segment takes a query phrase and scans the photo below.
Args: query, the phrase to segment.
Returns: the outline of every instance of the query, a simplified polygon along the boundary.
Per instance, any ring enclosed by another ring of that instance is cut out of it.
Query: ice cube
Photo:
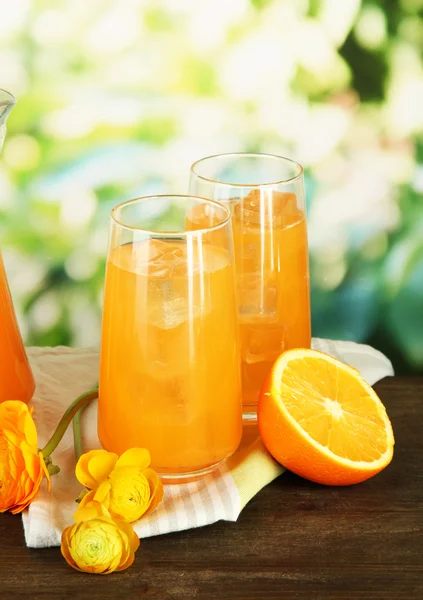
[[[182,265],[186,264],[186,258],[184,250],[181,246],[177,246],[163,242],[167,247],[162,247],[162,251],[156,254],[152,260],[150,257],[148,272],[149,275],[159,277],[171,277],[176,269]]]
[[[193,305],[190,305],[187,298],[180,297],[176,297],[169,300],[164,300],[162,304],[153,307],[150,311],[149,320],[152,325],[164,330],[172,329],[177,327],[190,319],[195,318],[201,315],[201,307]]]
[[[292,222],[293,215],[298,215],[297,200],[295,194],[287,192],[281,192],[270,189],[253,189],[251,192],[235,205],[233,210],[234,218],[243,224],[247,230],[258,226],[263,227],[278,227]]]
[[[184,261],[184,249],[183,245],[174,241],[165,241],[152,238],[138,242],[126,246],[131,269],[134,273],[145,275],[150,275],[158,277],[167,277],[175,266]]]
[[[143,348],[144,360],[148,375],[154,380],[155,384],[162,386],[169,378],[176,377],[182,377],[186,374],[190,367],[190,363],[187,357],[187,353],[182,350],[188,348],[188,336],[189,332],[188,327],[184,326],[180,327],[175,326],[175,321],[171,315],[161,316],[159,311],[156,311],[157,319],[155,323],[151,322],[154,318],[150,320],[150,326],[143,333]],[[161,386],[159,392],[163,392]]]
[[[278,292],[274,279],[271,275],[263,277],[260,272],[238,274],[237,278],[239,313],[241,322],[275,322],[277,318]]]
[[[160,253],[149,265],[148,280],[148,292],[147,305],[148,323],[163,330],[171,330],[209,313],[212,307],[213,299],[210,274],[211,272],[228,264],[228,255],[203,245],[201,246],[185,244],[170,244],[165,251]]]
[[[187,392],[187,383],[184,378],[180,377],[172,377],[167,379],[164,383],[164,396],[170,401],[171,405],[171,410],[175,412],[180,414],[181,412],[186,410]]]
[[[181,372],[179,375],[166,378],[162,382],[161,389],[163,390],[161,394],[163,407],[163,419],[167,421],[172,427],[175,427],[183,425],[190,421],[192,417],[192,405],[190,408],[190,400],[191,398],[189,378]]]
[[[195,206],[188,210],[185,223],[186,230],[191,231],[212,227],[218,224],[222,221],[222,217],[223,211],[217,210],[215,206],[207,203]]]
[[[244,332],[244,338],[241,351],[243,360],[248,364],[253,364],[261,362],[273,362],[281,353],[285,346],[285,331],[283,327],[279,326],[274,328],[250,328]]]

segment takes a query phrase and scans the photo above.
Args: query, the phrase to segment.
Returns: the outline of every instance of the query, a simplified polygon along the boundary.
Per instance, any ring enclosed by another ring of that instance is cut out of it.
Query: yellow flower
[[[68,564],[76,570],[97,574],[106,574],[126,569],[133,563],[135,553],[140,543],[138,537],[128,523],[122,520],[114,519],[103,505],[97,502],[91,501],[82,509],[77,510],[74,516],[76,524],[68,527],[63,531],[61,541],[61,551]]]
[[[111,515],[120,517],[131,523],[152,511],[163,498],[163,486],[156,472],[149,467],[151,458],[148,450],[141,448],[133,448],[123,453],[120,457],[113,453],[102,450],[93,450],[81,456],[76,466],[76,477],[80,483],[91,490],[82,499],[78,510],[83,509],[89,502],[94,501],[100,502],[109,510]]]
[[[36,428],[31,415],[32,411],[26,404],[20,401],[6,401],[0,404],[0,512],[10,511],[14,514],[21,512],[28,506],[37,494],[44,476],[45,476],[50,487],[50,477],[42,454],[38,449],[38,440]]]

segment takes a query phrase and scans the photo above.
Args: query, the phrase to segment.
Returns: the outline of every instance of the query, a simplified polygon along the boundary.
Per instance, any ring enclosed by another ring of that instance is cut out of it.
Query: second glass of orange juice
[[[129,201],[112,210],[104,299],[99,394],[99,438],[104,448],[119,454],[132,446],[146,447],[151,453],[152,465],[166,482],[192,480],[213,470],[238,448],[242,431],[241,383],[230,213],[225,207],[215,202],[191,196],[150,196]],[[200,209],[209,216],[199,227],[186,230],[192,214]]]
[[[222,202],[231,209],[234,244],[239,311],[244,418],[255,420],[259,392],[275,360],[284,350],[299,347],[310,347],[311,340],[308,252],[303,172],[301,165],[283,157],[267,154],[237,153],[217,155],[199,160],[191,166],[190,192]],[[193,225],[199,227],[204,216],[202,207],[197,207]]]

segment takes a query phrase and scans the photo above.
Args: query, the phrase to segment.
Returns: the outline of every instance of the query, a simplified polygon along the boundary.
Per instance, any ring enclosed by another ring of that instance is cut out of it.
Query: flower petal
[[[80,504],[78,508],[74,514],[74,519],[76,523],[78,523],[101,517],[110,518],[110,514],[106,507],[100,503],[93,500],[94,495],[94,491],[88,493],[84,500]],[[87,502],[83,506],[82,503],[88,496],[91,496]]]
[[[23,432],[23,423],[25,419],[25,416],[28,412],[28,408],[26,404],[21,401],[6,401],[0,404],[0,423],[2,429],[7,428]]]
[[[5,436],[10,443],[17,447],[19,447],[22,441],[23,437],[22,432],[15,430],[4,428],[3,431],[4,436]]]
[[[113,453],[104,451],[101,455],[94,456],[88,463],[88,470],[90,474],[97,483],[98,485],[105,480],[114,468],[119,457]]]
[[[92,458],[106,454],[108,454],[107,451],[100,449],[96,449],[83,454],[78,461],[75,469],[75,473],[76,477],[81,484],[87,488],[92,489],[98,487],[97,483],[90,473],[88,468],[88,464]]]
[[[36,427],[31,415],[28,411],[25,416],[24,427],[24,434],[26,439],[28,443],[34,450],[38,451],[38,439]]]
[[[25,468],[29,476],[33,482],[37,480],[41,469],[40,458],[36,450],[25,441],[22,441],[21,446],[21,450],[25,463]]]
[[[119,458],[116,464],[116,468],[127,466],[137,467],[142,470],[146,469],[150,465],[151,459],[150,454],[148,450],[144,448],[131,448],[123,453]]]
[[[122,532],[126,535],[128,542],[130,550],[134,552],[139,548],[140,544],[140,540],[138,536],[131,525],[125,521],[115,519],[115,521]]]
[[[145,512],[144,515],[152,512],[163,499],[164,492],[163,485],[161,481],[156,472],[152,469],[146,469],[143,474],[149,482],[150,490],[150,499],[148,508]]]
[[[47,488],[49,492],[51,488],[51,484],[50,475],[46,466],[44,457],[41,451],[39,453],[40,460],[40,464],[47,481]]]
[[[84,495],[78,504],[78,507],[76,512],[80,513],[80,512],[89,502],[93,501],[95,493],[95,490],[91,490]]]
[[[77,568],[74,562],[70,553],[70,549],[74,527],[75,526],[69,526],[62,532],[61,541],[61,552],[65,559],[68,564],[73,568]]]
[[[128,553],[124,556],[122,556],[121,560],[121,564],[114,570],[118,571],[116,572],[125,570],[132,565],[135,559],[135,554],[128,551]]]
[[[106,504],[105,501],[111,489],[111,485],[109,481],[103,481],[95,492],[94,499],[95,501]]]

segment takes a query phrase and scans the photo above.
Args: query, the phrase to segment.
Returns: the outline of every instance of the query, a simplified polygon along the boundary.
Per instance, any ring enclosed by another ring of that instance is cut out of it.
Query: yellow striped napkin
[[[133,525],[140,538],[207,525],[219,520],[236,521],[243,508],[256,493],[285,470],[267,452],[259,438],[256,426],[249,425],[244,428],[244,436],[240,447],[224,466],[197,482],[165,486],[164,500],[153,513]],[[40,447],[48,440],[65,409],[76,396],[91,388],[97,377],[98,369],[98,352],[90,349],[56,348],[29,348],[28,354],[36,381],[36,389],[33,402]],[[72,432],[70,427],[53,455],[53,461],[60,466],[61,472],[52,478],[52,488],[49,494],[44,485],[36,499],[22,516],[27,547],[38,547],[59,546],[62,529],[73,522],[73,514],[76,508],[75,501],[81,488],[74,475],[75,461]],[[333,355],[359,369],[370,385],[385,376],[393,374],[392,365],[384,355],[370,347],[349,342],[334,342],[326,340],[313,340],[313,347]],[[82,420],[84,450],[98,448],[96,403],[92,403],[85,411]]]

